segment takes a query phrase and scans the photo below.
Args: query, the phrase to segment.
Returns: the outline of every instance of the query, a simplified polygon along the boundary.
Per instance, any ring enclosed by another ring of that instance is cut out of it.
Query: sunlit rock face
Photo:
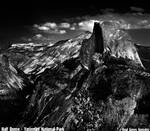
[[[13,123],[9,123],[10,125],[20,127],[37,127],[41,126],[48,127],[64,127],[66,131],[83,131],[89,129],[93,130],[112,131],[118,131],[127,126],[138,127],[149,126],[149,111],[150,106],[148,102],[149,100],[149,82],[150,74],[146,71],[141,62],[133,42],[123,30],[118,29],[114,29],[113,23],[95,23],[92,33],[87,32],[73,39],[61,41],[56,43],[40,44],[33,43],[27,44],[14,44],[4,53],[6,56],[1,58],[1,61],[5,61],[5,64],[2,64],[2,69],[6,67],[12,72],[17,72],[15,81],[18,81],[14,88],[8,86],[9,81],[4,82],[8,91],[20,89],[21,94],[27,94],[22,96],[22,99],[27,98],[27,103],[17,119]],[[26,80],[26,82],[32,83],[32,85],[22,86],[25,84],[20,80]],[[0,109],[11,107],[9,103]],[[138,121],[142,114],[144,122]],[[130,123],[130,121],[136,121],[136,126],[134,123]],[[19,93],[16,90],[16,97]],[[142,109],[147,109],[143,113]],[[7,111],[12,114],[11,110]]]
[[[141,65],[142,66],[143,66],[138,54],[137,51],[136,47],[134,46],[134,42],[128,34],[124,31],[120,29],[118,29],[116,23],[110,22],[103,22],[102,24],[104,37],[106,46],[108,46],[108,49],[109,47],[111,51],[111,55],[112,55],[119,58],[120,57],[124,58],[128,58],[135,61],[137,63]]]
[[[38,44],[34,43],[24,44],[13,44],[11,48],[9,49],[8,50],[7,54],[10,58],[10,61],[20,69],[26,74],[37,74],[41,73],[47,68],[55,67],[56,66],[60,63],[68,59],[77,57],[79,54],[79,50],[84,39],[88,39],[91,35],[92,34],[88,32],[84,34],[79,36],[79,37],[72,39],[61,41],[54,44],[55,43],[46,43]]]

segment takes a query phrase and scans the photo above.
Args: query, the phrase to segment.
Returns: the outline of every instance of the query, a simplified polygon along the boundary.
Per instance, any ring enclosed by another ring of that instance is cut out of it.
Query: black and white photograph
[[[63,0],[59,1],[58,0],[26,1],[21,0],[19,1],[6,1],[0,2],[0,130],[3,131],[150,131],[150,2],[143,0],[88,0],[73,0],[67,1]]]

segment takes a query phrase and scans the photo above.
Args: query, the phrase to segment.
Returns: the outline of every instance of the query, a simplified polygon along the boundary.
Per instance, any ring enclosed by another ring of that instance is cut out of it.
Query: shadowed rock
[[[24,109],[27,101],[26,96],[30,94],[32,91],[32,87],[30,82],[25,74],[21,71],[19,71],[19,69],[14,68],[9,61],[8,57],[5,55],[1,55],[0,62],[0,72],[1,70],[0,77],[0,120],[1,126],[10,126],[13,122],[14,124],[14,120],[18,119],[18,118],[20,114]]]
[[[98,53],[103,54],[104,50],[104,43],[103,39],[102,28],[101,28],[99,23],[94,23],[94,26],[92,36],[90,38],[83,41],[80,53],[81,62],[85,68],[90,69],[92,57],[93,57],[94,53]]]
[[[95,43],[95,53],[98,53],[103,54],[104,50],[104,43],[102,29],[99,23],[94,23],[93,33],[92,36],[94,40],[93,41],[94,45]]]
[[[150,48],[148,47],[143,47],[145,46],[135,44],[136,47],[141,60],[145,68],[150,71]]]

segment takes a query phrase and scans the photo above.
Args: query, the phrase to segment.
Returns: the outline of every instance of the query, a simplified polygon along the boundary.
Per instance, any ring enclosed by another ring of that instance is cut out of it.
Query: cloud
[[[136,7],[132,6],[130,7],[131,11],[141,12],[145,12],[143,11],[145,10],[139,7]]]
[[[70,30],[75,30],[76,28],[75,27],[71,27]]]
[[[94,22],[99,22],[96,20],[86,20],[88,21],[83,21],[78,23],[79,29],[92,32],[93,30]]]
[[[59,30],[60,35],[61,34],[65,34],[66,32],[66,30]]]
[[[70,28],[70,24],[68,23],[62,23],[58,26],[61,28]]]
[[[47,22],[44,24],[42,25],[48,27],[52,29],[56,29],[57,28],[57,24],[53,22]]]
[[[36,34],[36,38],[41,38],[43,36],[40,34]]]
[[[47,31],[49,30],[49,27],[43,26],[42,26],[35,24],[34,27],[40,30]]]
[[[53,29],[57,29],[58,28],[56,23],[52,22],[46,22],[46,23],[39,25],[35,24],[34,27],[40,30],[47,31]]]
[[[34,27],[35,28],[39,30],[44,31],[47,33],[56,34],[65,34],[66,32],[66,30],[62,30],[61,28],[70,28],[70,24],[68,23],[61,23],[59,27],[56,23],[52,22],[46,22],[46,23],[39,25],[35,24]],[[36,37],[40,38],[41,36],[39,33]]]

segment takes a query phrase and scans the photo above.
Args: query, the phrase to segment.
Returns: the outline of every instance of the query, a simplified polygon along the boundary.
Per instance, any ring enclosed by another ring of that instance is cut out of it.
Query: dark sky
[[[146,7],[146,5],[150,5],[145,1],[141,0],[129,0],[131,1],[123,0],[118,1],[112,0],[64,0],[37,0],[32,1],[27,0],[25,1],[21,0],[16,1],[12,0],[14,1],[5,1],[5,3],[0,3],[0,25],[21,25],[32,24],[39,20],[43,17],[52,17],[50,18],[64,17],[68,16],[69,17],[81,15],[86,15],[90,14],[93,15],[99,13],[101,9],[109,8],[113,8],[118,12],[120,13],[129,11],[130,6],[135,6],[139,7],[144,8],[148,11],[148,7]]]

